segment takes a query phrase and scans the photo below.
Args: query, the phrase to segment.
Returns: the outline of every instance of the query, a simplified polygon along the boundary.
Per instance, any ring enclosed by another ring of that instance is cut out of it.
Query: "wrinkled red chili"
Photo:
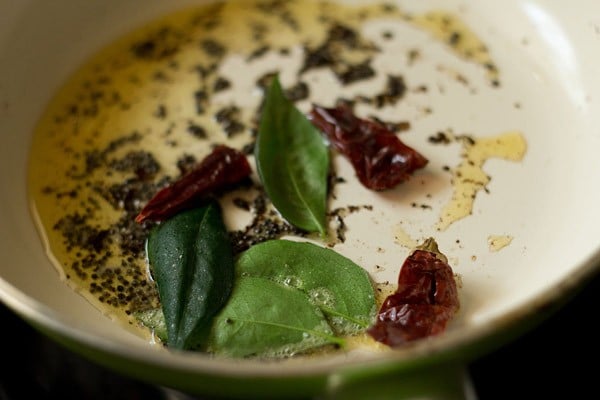
[[[341,103],[332,109],[314,105],[308,117],[315,126],[324,133],[332,145],[350,161],[361,183],[367,188],[379,191],[389,189],[408,179],[415,170],[425,167],[429,160],[412,148],[404,144],[396,135],[383,124],[377,121],[357,118],[348,104]]]
[[[458,310],[460,306],[456,284],[453,272],[444,255],[440,253],[434,240],[430,238],[407,258],[403,264],[399,274],[397,291],[386,298],[379,311],[375,323],[367,331],[374,339],[392,347],[398,347],[408,342],[442,333],[446,328],[448,323]]]
[[[225,189],[241,181],[249,176],[252,170],[245,155],[241,152],[223,145],[214,148],[212,152],[190,171],[175,182],[156,193],[136,217],[136,222],[141,223],[147,220],[159,221],[164,220],[191,206],[199,200],[205,197]]]

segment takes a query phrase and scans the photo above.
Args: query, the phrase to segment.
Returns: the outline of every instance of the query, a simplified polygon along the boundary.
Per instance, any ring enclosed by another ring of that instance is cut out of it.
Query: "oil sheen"
[[[402,69],[417,64],[422,45],[436,40],[448,56],[478,67],[483,81],[492,88],[500,85],[501,75],[484,43],[456,15],[439,10],[415,15],[386,3],[368,2],[361,6],[302,0],[298,1],[231,1],[182,10],[136,29],[98,52],[73,73],[48,105],[34,132],[29,169],[29,184],[32,207],[51,258],[64,281],[114,321],[149,339],[152,333],[140,325],[135,315],[160,306],[156,289],[148,270],[144,248],[147,231],[132,221],[144,202],[156,189],[183,173],[190,164],[203,158],[215,144],[225,144],[251,154],[266,76],[278,72],[287,94],[305,112],[313,101],[328,105],[341,98],[356,101],[364,115],[388,116],[403,101],[410,101],[411,95],[426,98],[425,82],[404,82],[408,89],[382,106],[373,100],[382,93],[391,93],[385,86],[386,78],[402,75]],[[488,157],[499,157],[518,162],[523,156],[526,147],[519,131],[490,138],[474,138],[454,170],[454,197],[440,215],[439,230],[470,214],[471,202],[459,200],[473,197],[473,193],[486,185],[485,177],[480,177],[481,167]],[[244,189],[222,199],[229,229],[243,229],[252,219],[253,210],[238,206],[245,201],[250,205],[257,195],[253,189]],[[398,49],[402,50],[395,69],[380,61]],[[347,207],[351,199],[332,198],[332,206]],[[404,32],[415,32],[403,45],[397,36]],[[407,131],[405,135],[428,135],[432,133]],[[353,340],[360,347],[371,341]],[[401,122],[411,121],[399,112]],[[428,118],[426,110],[416,117]],[[354,180],[350,172],[343,179]]]

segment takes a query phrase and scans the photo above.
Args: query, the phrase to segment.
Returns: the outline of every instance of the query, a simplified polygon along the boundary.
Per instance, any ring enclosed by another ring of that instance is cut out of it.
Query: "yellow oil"
[[[455,55],[481,65],[491,81],[499,80],[499,74],[485,46],[455,15],[439,11],[422,15],[408,14],[399,9],[374,2],[361,6],[348,6],[327,2],[302,0],[281,2],[230,1],[186,10],[169,15],[135,30],[99,51],[71,76],[48,105],[34,133],[29,166],[30,199],[50,256],[69,286],[86,297],[106,315],[137,330],[140,335],[147,337],[148,332],[137,324],[134,312],[159,306],[158,297],[144,256],[131,257],[123,255],[117,242],[102,250],[112,252],[104,258],[95,249],[74,247],[88,233],[73,229],[70,243],[56,226],[67,218],[79,215],[87,216],[85,225],[96,231],[114,229],[124,210],[112,207],[99,192],[132,177],[132,172],[115,170],[110,163],[138,150],[151,153],[162,168],[159,177],[178,175],[176,160],[189,153],[200,159],[209,152],[211,144],[222,143],[239,149],[252,140],[254,109],[240,109],[240,118],[246,129],[230,138],[214,116],[218,109],[229,105],[215,102],[219,66],[231,56],[248,58],[265,46],[273,53],[283,53],[302,45],[315,46],[325,38],[330,21],[341,21],[352,29],[381,17],[422,29],[444,42]],[[488,157],[499,156],[517,159],[524,146],[517,134],[507,134],[491,139],[478,141],[467,149],[468,157],[476,166],[465,163],[456,170],[463,174],[481,174],[481,165]],[[486,185],[484,175],[476,186],[460,184],[440,223],[440,230],[446,227],[469,209],[458,203]],[[190,126],[202,126],[207,138],[200,140],[190,133]],[[366,55],[355,51],[340,55],[354,61]],[[198,112],[197,90],[203,90],[202,112]]]
[[[452,198],[442,211],[437,228],[444,231],[453,223],[472,214],[473,206],[478,192],[485,189],[491,178],[483,169],[485,162],[493,157],[513,161],[520,161],[524,157],[527,146],[522,133],[517,131],[510,131],[495,136],[479,138],[466,137],[461,139],[463,146],[462,162],[452,171],[454,189]]]

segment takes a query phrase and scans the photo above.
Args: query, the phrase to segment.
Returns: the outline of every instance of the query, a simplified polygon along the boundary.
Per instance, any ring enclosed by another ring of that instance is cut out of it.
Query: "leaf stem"
[[[370,324],[368,323],[347,315],[336,311],[336,310],[324,307],[319,306],[319,307],[325,314],[334,316],[338,316],[349,321],[350,322],[355,324],[362,328],[366,328],[370,326]]]
[[[326,340],[331,343],[335,344],[343,348],[346,346],[346,341],[342,338],[324,333],[316,330],[298,328],[293,326],[266,321],[253,320],[249,319],[235,318],[230,318],[235,321],[246,323],[250,323],[259,324],[276,327],[303,332],[311,335],[320,337]]]

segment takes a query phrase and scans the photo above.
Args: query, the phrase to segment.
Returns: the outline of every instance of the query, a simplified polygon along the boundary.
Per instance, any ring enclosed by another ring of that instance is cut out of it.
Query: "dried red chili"
[[[439,334],[445,331],[447,324],[455,314],[459,307],[458,293],[452,270],[445,256],[440,252],[434,239],[429,238],[406,259],[400,271],[398,281],[398,287],[395,293],[387,297],[380,309],[375,324],[368,329],[368,333],[376,340],[392,347],[397,347],[411,341]]]
[[[136,222],[140,223],[146,220],[162,221],[192,205],[197,201],[202,198],[227,188],[239,182],[249,176],[251,172],[251,168],[244,154],[236,150],[223,145],[214,148],[212,152],[190,171],[172,184],[162,189],[157,193],[152,198],[136,217]]]
[[[344,102],[333,108],[329,108],[313,105],[309,117],[314,125],[323,132],[334,147],[348,158],[352,164],[359,179],[365,187],[378,191],[392,188],[409,178],[414,171],[423,167],[429,162],[425,157],[412,148],[404,144],[396,135],[383,124],[377,121],[358,118],[354,114],[352,108]]]

